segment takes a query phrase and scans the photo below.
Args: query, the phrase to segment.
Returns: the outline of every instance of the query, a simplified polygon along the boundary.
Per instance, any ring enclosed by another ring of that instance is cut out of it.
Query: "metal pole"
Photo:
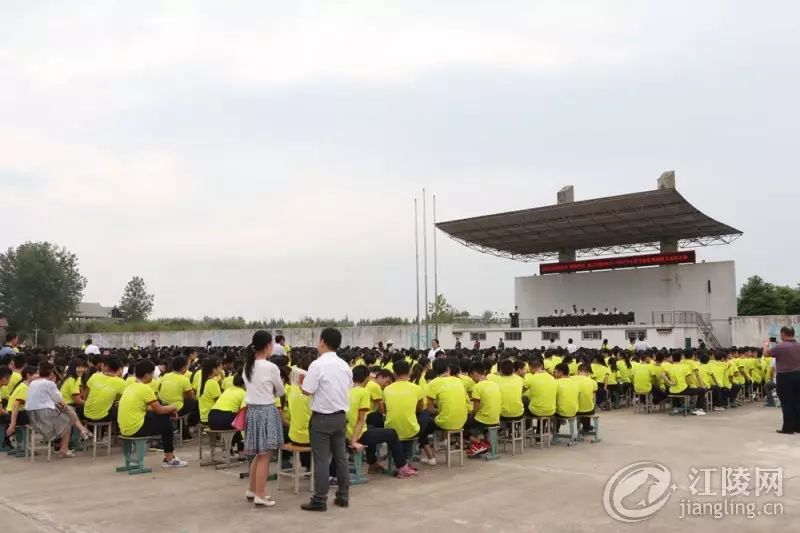
[[[425,304],[426,346],[430,346],[429,331],[428,285],[428,271],[427,248],[427,228],[426,205],[426,193],[423,187],[423,244],[424,266],[424,298]]]
[[[434,300],[435,302],[438,295],[438,270],[436,238],[436,196],[434,193],[433,198],[433,249],[434,259],[433,257],[434,265]],[[438,326],[438,319],[435,328],[435,336],[438,340],[439,335]]]
[[[415,242],[415,262],[416,284],[416,314],[417,336],[417,347],[418,349],[421,339],[420,308],[420,304],[419,285],[420,281],[419,276],[419,255],[418,222],[418,201],[415,197],[414,202]]]

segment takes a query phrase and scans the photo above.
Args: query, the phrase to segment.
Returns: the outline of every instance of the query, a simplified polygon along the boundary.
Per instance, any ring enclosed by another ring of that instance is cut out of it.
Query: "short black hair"
[[[153,373],[155,369],[155,365],[148,359],[143,359],[137,363],[135,367],[135,374],[137,379],[142,379],[145,375]]]
[[[568,376],[569,374],[569,366],[565,363],[561,362],[563,363],[556,364],[554,368],[562,374]]]
[[[54,369],[53,365],[46,361],[41,361],[38,367],[38,373],[40,377],[45,378],[49,378],[52,373]]]
[[[485,371],[484,366],[482,362],[473,362],[471,365],[470,369],[470,373],[473,373],[481,375],[485,375]]]
[[[513,374],[514,370],[514,362],[510,359],[502,359],[498,365],[498,369],[503,376],[509,376]]]
[[[370,371],[367,366],[363,365],[358,365],[352,369],[352,378],[354,383],[361,383],[368,379]]]
[[[795,333],[794,327],[790,326],[784,326],[780,329],[780,333],[790,337],[794,337]]]
[[[111,371],[115,371],[119,370],[122,366],[120,359],[116,356],[108,356],[105,362],[105,364]]]
[[[171,364],[171,370],[176,372],[181,369],[187,366],[187,361],[186,357],[181,356],[177,356],[172,359]]]
[[[442,358],[438,358],[433,361],[432,365],[432,369],[434,373],[438,376],[443,374],[449,370],[449,364],[447,360]]]
[[[405,376],[409,375],[410,371],[410,364],[404,360],[400,360],[393,363],[393,370],[397,376]]]
[[[276,335],[274,341],[275,339],[275,343],[279,343],[285,341],[285,339],[284,335]]]
[[[333,328],[325,328],[321,333],[320,338],[325,344],[328,347],[333,350],[337,350],[340,348],[342,340],[342,336],[341,332],[337,329]]]

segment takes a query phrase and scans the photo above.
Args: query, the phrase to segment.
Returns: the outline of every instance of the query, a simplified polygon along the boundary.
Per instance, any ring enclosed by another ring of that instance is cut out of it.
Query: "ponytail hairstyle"
[[[421,356],[413,367],[411,373],[409,377],[409,381],[418,385],[421,378],[422,378],[427,367],[429,363],[427,356]]]
[[[247,381],[251,380],[253,370],[254,366],[256,353],[265,350],[272,342],[272,337],[270,333],[264,330],[258,330],[253,335],[251,344],[247,347],[245,355],[244,375],[245,375]]]
[[[215,357],[207,357],[202,361],[201,366],[201,382],[198,394],[198,396],[202,396],[204,389],[205,384],[210,377],[214,370],[220,366],[220,361]]]

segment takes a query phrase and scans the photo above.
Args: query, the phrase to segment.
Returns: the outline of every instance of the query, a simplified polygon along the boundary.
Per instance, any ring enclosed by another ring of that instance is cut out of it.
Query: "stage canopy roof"
[[[692,248],[717,244],[728,244],[740,236],[742,232],[707,216],[694,207],[673,187],[656,190],[588,200],[437,223],[437,227],[462,244],[485,253],[523,261],[540,261],[559,257],[559,251],[575,250],[577,256],[591,256],[658,251],[662,241],[677,241],[681,248]]]

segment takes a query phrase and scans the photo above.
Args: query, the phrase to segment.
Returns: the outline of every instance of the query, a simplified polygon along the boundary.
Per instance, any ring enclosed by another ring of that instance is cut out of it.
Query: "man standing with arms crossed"
[[[310,443],[314,462],[314,493],[309,503],[301,505],[302,509],[308,511],[326,511],[329,486],[329,470],[332,456],[334,461],[338,486],[334,504],[340,507],[349,507],[349,470],[346,446],[346,413],[349,408],[349,392],[352,386],[352,372],[347,363],[338,357],[336,350],[340,347],[342,338],[341,332],[333,328],[325,328],[321,334],[318,347],[319,357],[310,365],[302,385],[302,390],[307,395],[311,395]]]
[[[780,400],[783,413],[783,427],[776,432],[783,434],[792,434],[800,431],[800,345],[795,338],[794,328],[790,326],[783,326],[780,331],[781,342],[770,349],[770,342],[766,343],[764,347],[764,355],[770,355],[774,358],[777,373],[776,377],[777,393]]]

